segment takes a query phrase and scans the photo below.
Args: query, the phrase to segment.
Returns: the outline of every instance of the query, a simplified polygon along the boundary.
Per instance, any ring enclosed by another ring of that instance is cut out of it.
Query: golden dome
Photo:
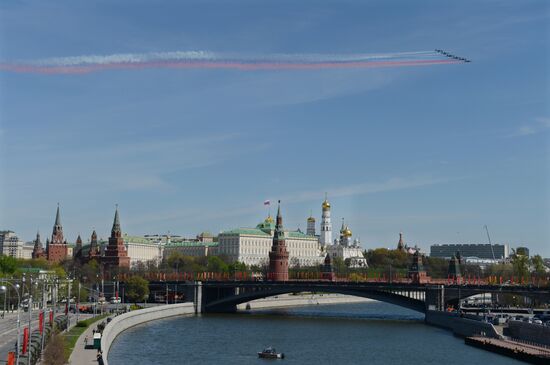
[[[268,216],[265,220],[266,223],[272,223],[274,222],[273,218],[269,215]]]
[[[323,203],[322,204],[323,209],[330,209],[331,206],[329,202],[327,202],[329,201],[325,199]]]
[[[343,232],[343,235],[347,237],[351,237],[352,235],[352,231],[348,228],[350,227],[346,226]]]
[[[306,220],[309,222],[315,222],[315,218],[312,216],[311,216]]]

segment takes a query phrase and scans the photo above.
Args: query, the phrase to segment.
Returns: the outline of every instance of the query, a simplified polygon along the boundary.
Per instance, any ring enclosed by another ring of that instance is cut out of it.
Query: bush
[[[77,321],[76,327],[88,327],[88,323],[84,321],[79,321],[78,323]]]
[[[142,309],[142,307],[136,304],[132,304],[131,306],[130,304],[130,311]]]
[[[44,355],[44,359],[43,363],[46,365],[62,365],[65,363],[64,348],[64,341],[62,336],[56,333],[51,339],[45,349]]]

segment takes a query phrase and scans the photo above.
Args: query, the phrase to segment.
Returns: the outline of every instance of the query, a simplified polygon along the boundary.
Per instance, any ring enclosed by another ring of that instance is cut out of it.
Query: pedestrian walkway
[[[92,348],[91,347],[93,340],[93,330],[98,326],[96,325],[107,318],[103,318],[93,323],[81,334],[76,343],[72,353],[69,358],[69,364],[77,365],[81,365],[98,364],[97,357],[97,350]],[[91,348],[85,348],[85,342],[86,336],[88,339],[88,343]]]

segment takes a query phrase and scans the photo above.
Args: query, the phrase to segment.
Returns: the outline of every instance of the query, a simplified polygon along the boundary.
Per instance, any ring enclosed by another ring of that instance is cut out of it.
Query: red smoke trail
[[[460,61],[450,59],[436,60],[375,61],[328,62],[303,63],[289,62],[254,62],[256,63],[233,61],[151,61],[128,63],[88,64],[77,66],[41,66],[26,64],[14,64],[4,63],[0,64],[0,71],[19,73],[50,74],[82,74],[108,70],[164,69],[231,69],[245,71],[272,70],[309,70],[332,69],[351,69],[397,67],[420,66],[424,66],[442,64],[451,64],[464,63]]]

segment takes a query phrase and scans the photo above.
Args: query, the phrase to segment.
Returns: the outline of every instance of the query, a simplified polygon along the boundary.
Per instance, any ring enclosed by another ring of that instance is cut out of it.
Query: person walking
[[[99,365],[103,365],[104,364],[102,356],[102,351],[98,349],[97,358],[98,363]]]

